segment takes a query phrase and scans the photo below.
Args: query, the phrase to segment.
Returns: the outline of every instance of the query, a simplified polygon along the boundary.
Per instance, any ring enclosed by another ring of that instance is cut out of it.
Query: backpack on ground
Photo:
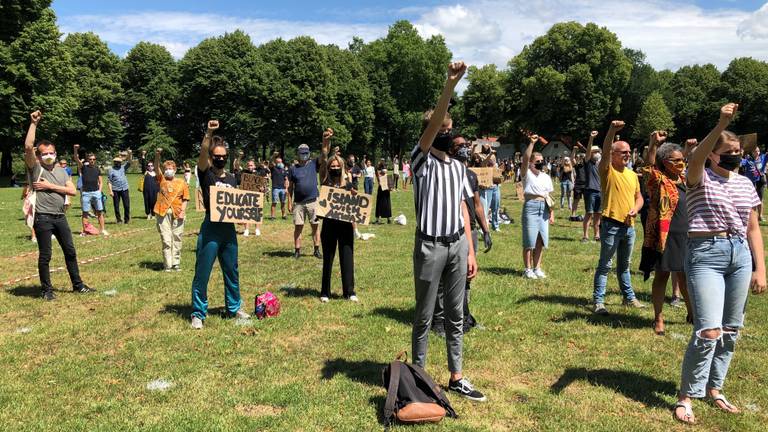
[[[401,351],[394,361],[384,368],[382,372],[383,384],[387,389],[387,396],[384,408],[383,418],[385,427],[389,427],[394,420],[407,424],[426,423],[435,423],[440,421],[446,416],[457,418],[456,414],[442,388],[438,386],[425,370],[414,364],[409,364],[400,360],[406,353]]]

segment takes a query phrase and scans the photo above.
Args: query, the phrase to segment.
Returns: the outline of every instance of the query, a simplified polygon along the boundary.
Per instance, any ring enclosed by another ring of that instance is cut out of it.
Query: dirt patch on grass
[[[235,409],[238,413],[244,416],[251,417],[255,417],[276,416],[282,414],[285,410],[285,408],[270,405],[254,404],[240,404],[235,407]]]

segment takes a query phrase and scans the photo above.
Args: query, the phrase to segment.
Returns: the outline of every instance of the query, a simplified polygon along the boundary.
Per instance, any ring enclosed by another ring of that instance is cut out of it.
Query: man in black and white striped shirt
[[[464,165],[446,154],[452,143],[451,129],[453,124],[447,110],[454,88],[465,72],[467,67],[462,61],[450,65],[445,86],[435,109],[424,114],[424,128],[420,141],[411,154],[417,229],[413,255],[416,302],[415,315],[412,333],[412,350],[414,363],[424,368],[426,357],[428,336],[439,285],[442,279],[443,285],[446,342],[448,350],[448,365],[450,372],[449,391],[454,391],[471,400],[483,402],[486,398],[462,375],[463,311],[464,289],[466,281],[476,276],[477,268],[474,248],[472,244],[468,210],[464,200],[465,194],[472,195]]]

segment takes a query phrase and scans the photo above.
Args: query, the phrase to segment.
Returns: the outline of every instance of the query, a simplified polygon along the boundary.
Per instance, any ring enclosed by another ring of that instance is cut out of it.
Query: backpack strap
[[[422,368],[415,364],[410,364],[409,366],[412,372],[417,378],[425,383],[429,387],[430,395],[434,400],[446,410],[446,416],[454,418],[458,418],[445,393],[439,385],[435,383],[429,374]]]
[[[395,405],[398,392],[400,376],[400,369],[402,362],[398,360],[396,360],[390,363],[389,368],[390,375],[387,389],[388,391],[384,407],[384,419],[385,427],[388,428],[395,413]]]

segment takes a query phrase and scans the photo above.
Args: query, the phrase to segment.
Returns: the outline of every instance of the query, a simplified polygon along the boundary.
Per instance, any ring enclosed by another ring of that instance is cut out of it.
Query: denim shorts
[[[94,191],[90,192],[81,192],[81,201],[82,209],[83,213],[87,213],[93,210],[100,212],[104,211],[101,191]]]
[[[522,223],[523,249],[531,249],[535,248],[539,236],[541,236],[544,247],[548,247],[548,232],[550,211],[545,201],[529,200],[524,203],[522,214]]]
[[[286,199],[286,189],[282,188],[274,188],[276,189],[272,189],[272,202],[275,203],[279,201],[281,203],[285,203]]]
[[[602,213],[601,204],[601,193],[602,192],[590,189],[585,189],[583,192],[586,213]]]

